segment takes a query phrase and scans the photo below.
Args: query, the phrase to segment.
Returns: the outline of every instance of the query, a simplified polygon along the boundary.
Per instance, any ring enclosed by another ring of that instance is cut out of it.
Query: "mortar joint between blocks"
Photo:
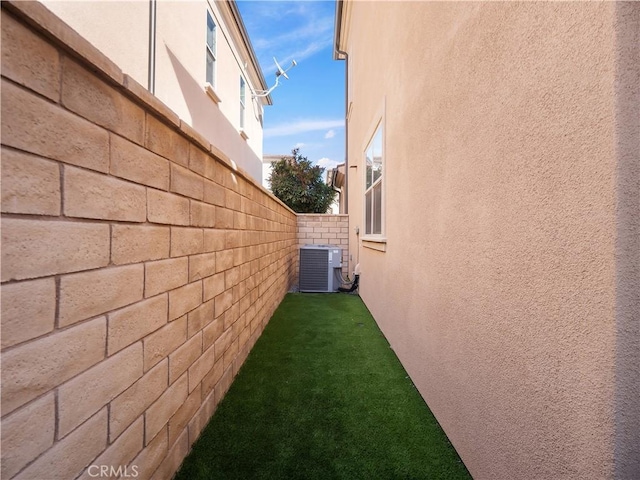
[[[55,287],[55,301],[54,324],[54,331],[59,328],[60,307],[61,289],[61,279],[59,275],[54,277]]]
[[[59,440],[59,388],[55,388],[54,393],[54,443]]]

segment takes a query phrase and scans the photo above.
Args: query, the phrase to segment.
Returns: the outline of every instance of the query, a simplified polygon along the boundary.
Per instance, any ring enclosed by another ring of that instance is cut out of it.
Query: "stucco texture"
[[[475,479],[577,479],[638,478],[638,390],[638,275],[638,170],[637,161],[638,67],[620,67],[637,58],[637,6],[608,3],[559,3],[345,2],[340,47],[348,53],[350,254],[362,268],[360,294]],[[379,119],[384,127],[384,244],[363,243],[364,152]]]

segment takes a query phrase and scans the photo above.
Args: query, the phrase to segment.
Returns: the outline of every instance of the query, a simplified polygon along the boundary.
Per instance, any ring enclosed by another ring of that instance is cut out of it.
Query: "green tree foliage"
[[[337,192],[325,183],[322,179],[322,175],[325,169],[321,167],[312,165],[311,161],[299,154],[299,148],[294,148],[291,156],[285,157],[273,163],[272,170],[269,180],[273,194],[280,199],[297,213],[326,213],[333,201]]]

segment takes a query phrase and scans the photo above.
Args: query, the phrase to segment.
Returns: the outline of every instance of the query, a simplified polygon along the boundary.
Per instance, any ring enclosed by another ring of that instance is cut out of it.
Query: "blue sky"
[[[331,0],[317,1],[298,0],[285,2],[268,0],[238,0],[237,4],[269,87],[275,83],[275,66],[272,58],[276,57],[283,68],[287,68],[294,58],[299,64],[288,72],[289,80],[283,79],[272,93],[273,105],[265,108],[264,132],[264,154],[289,154],[292,148],[299,147],[302,155],[324,167],[330,167],[344,161],[344,61],[334,61],[332,55],[335,1]]]

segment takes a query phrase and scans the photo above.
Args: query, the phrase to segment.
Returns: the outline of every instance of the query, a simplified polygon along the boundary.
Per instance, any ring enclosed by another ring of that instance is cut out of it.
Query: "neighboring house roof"
[[[285,154],[270,154],[268,155],[263,155],[263,162],[264,164],[271,163],[281,160],[283,158],[287,157],[291,157],[291,155]]]
[[[341,163],[334,168],[328,169],[326,173],[327,178],[326,181],[327,184],[337,189],[340,189],[344,187],[346,178],[345,173],[345,163]]]

